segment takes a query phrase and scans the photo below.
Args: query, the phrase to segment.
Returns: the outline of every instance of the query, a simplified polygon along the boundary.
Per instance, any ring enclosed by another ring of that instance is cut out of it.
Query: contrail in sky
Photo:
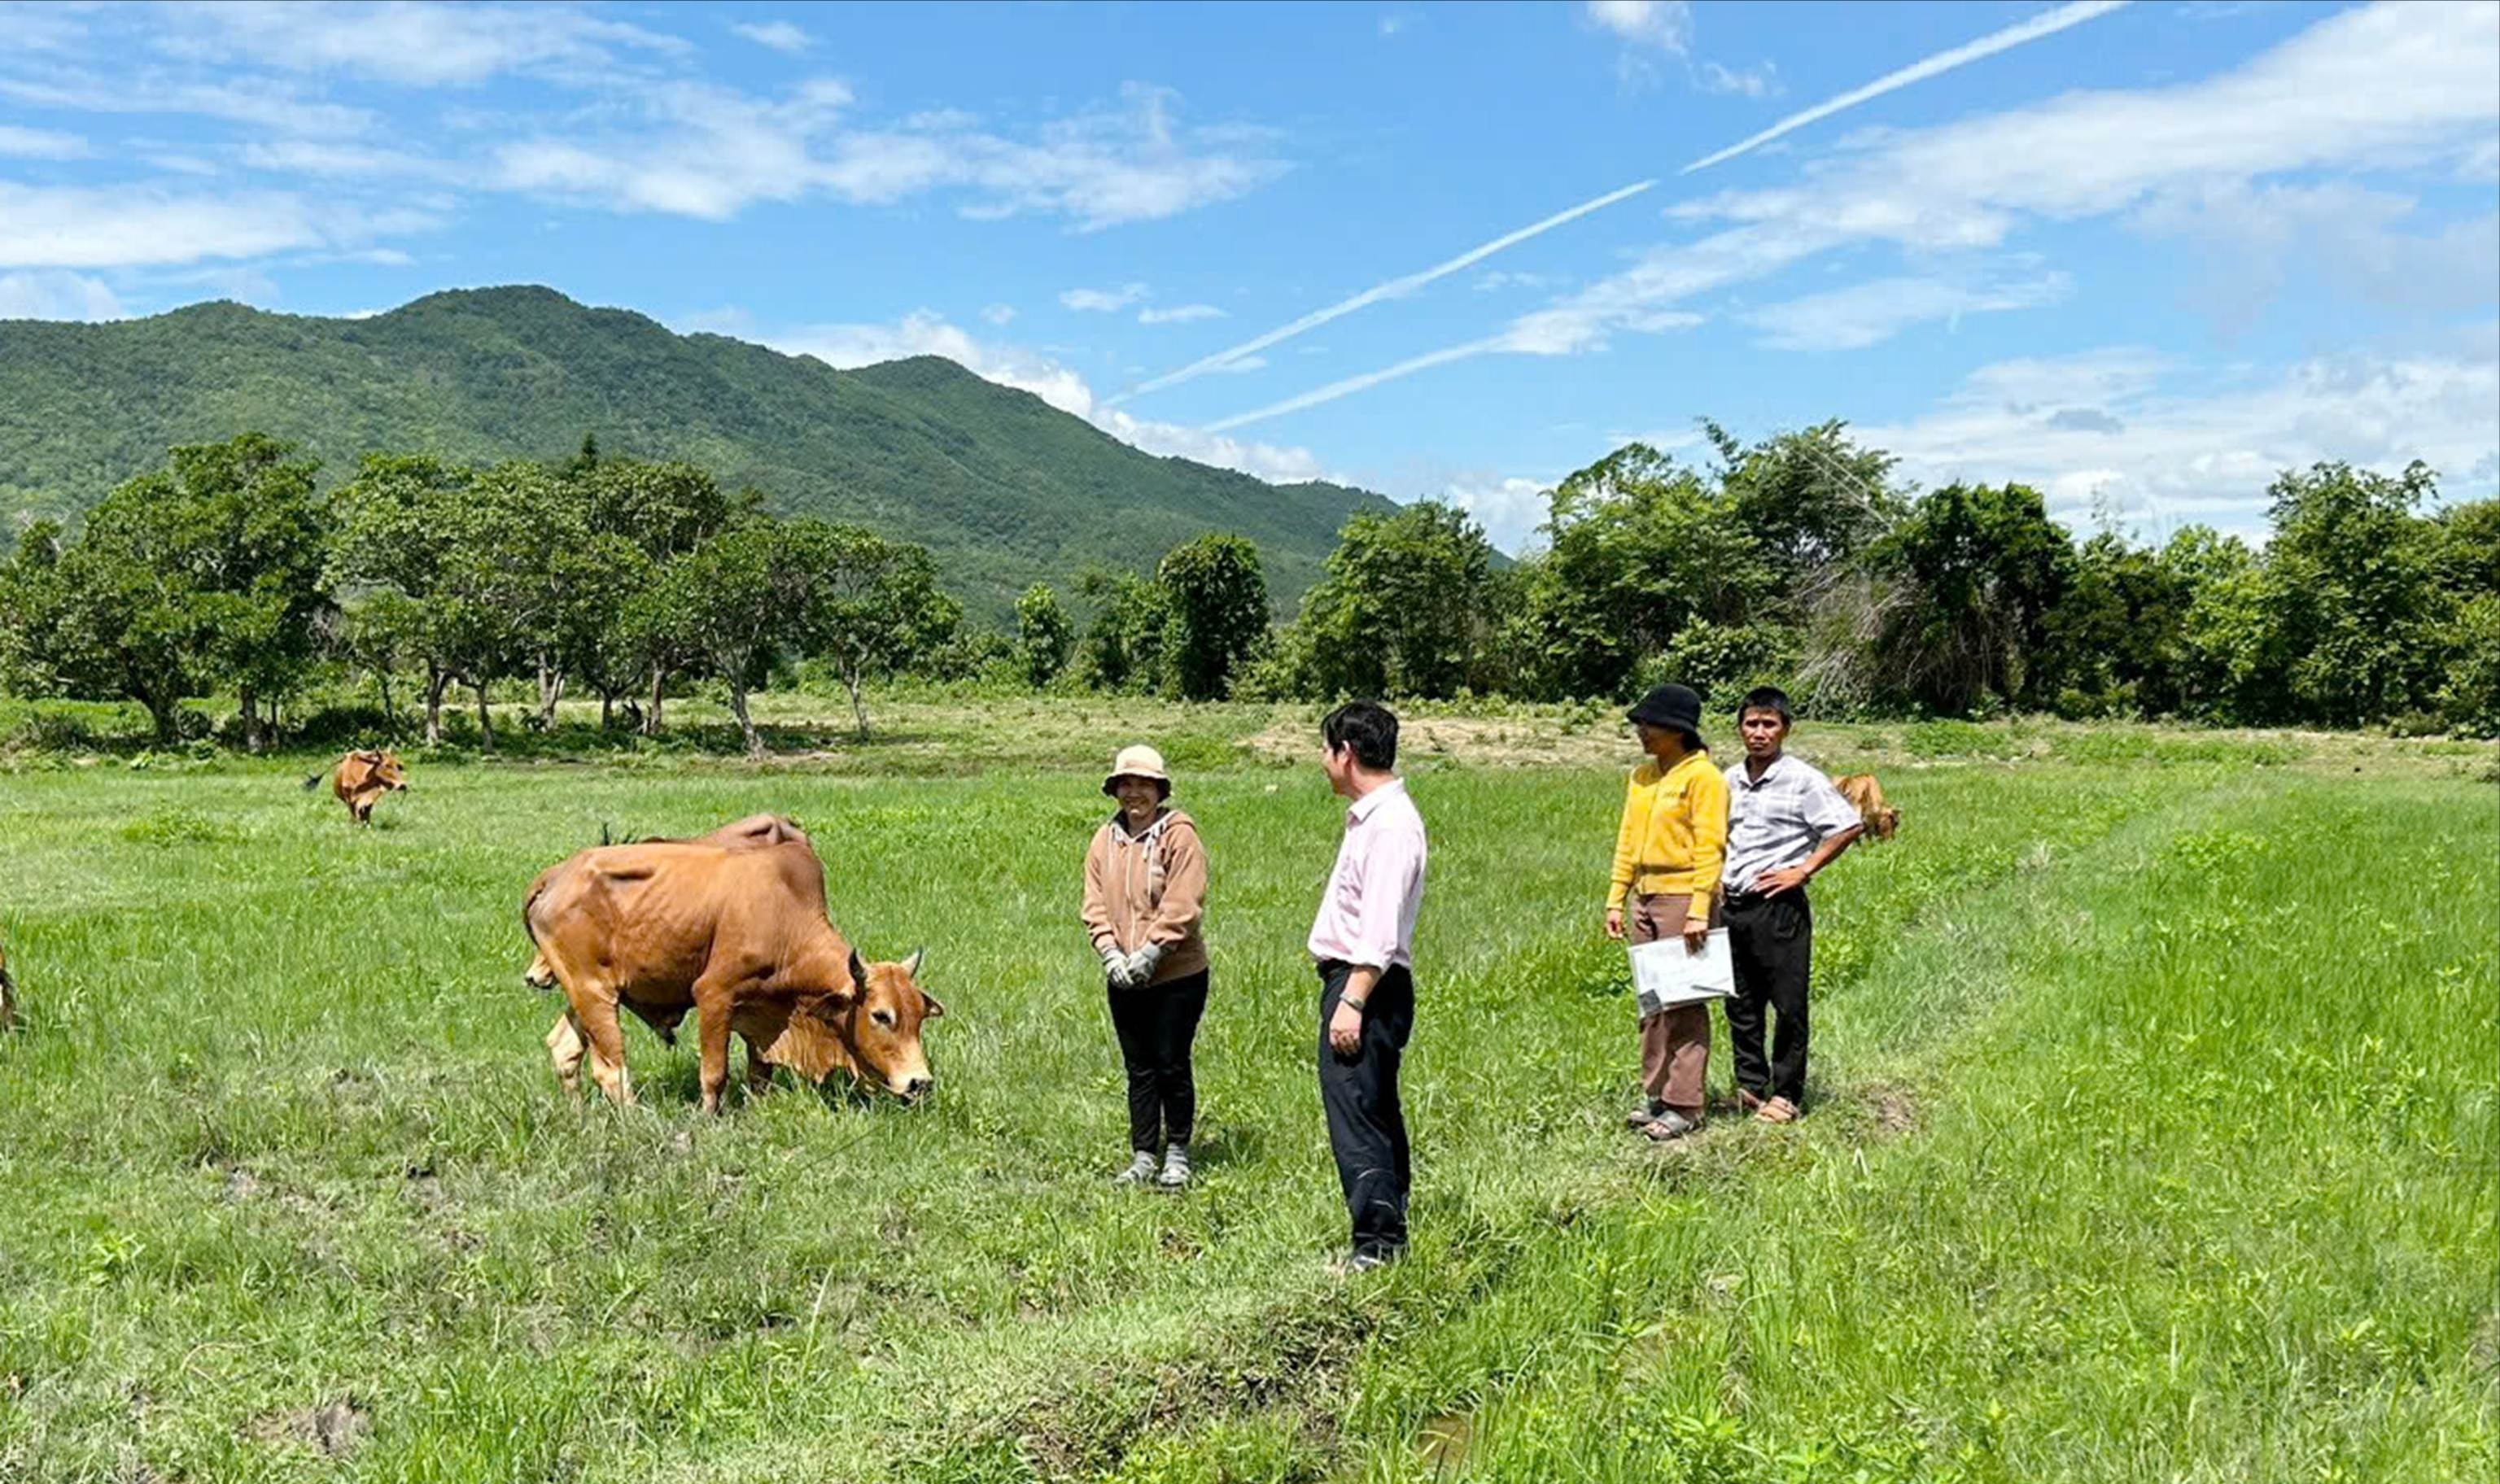
[[[1683,167],[1679,174],[1692,174],[1742,154],[1790,132],[1902,87],[2092,19],[2121,8],[2127,0],[2078,0],[1955,48],[1934,55],[1891,73],[1865,85],[1781,119],[1767,129]]]
[[[1975,61],[2083,23],[2122,7],[2128,0],[2074,0],[2070,3],[1891,73],[1872,82],[1783,118],[1763,131],[1684,166],[1678,175],[1690,175],[1738,156],[1779,137],[1880,96]],[[1154,378],[1104,402],[1113,407],[1139,396],[1186,381],[1379,301],[1399,296],[1538,235],[1650,189],[1657,180],[1643,180],[1593,199],[1492,241],[1431,269],[1384,282],[1258,337]],[[1499,336],[1413,358],[1382,371],[1350,377],[1283,402],[1209,425],[1221,429],[1311,405],[1417,371],[1499,347]]]
[[[1132,398],[1174,385],[1385,299],[1397,297],[1467,267],[1519,242],[1652,188],[1656,179],[1639,181],[1585,202],[1489,242],[1431,268],[1387,281],[1303,316],[1288,324],[1143,383],[1105,402],[1104,406],[1116,406]]]

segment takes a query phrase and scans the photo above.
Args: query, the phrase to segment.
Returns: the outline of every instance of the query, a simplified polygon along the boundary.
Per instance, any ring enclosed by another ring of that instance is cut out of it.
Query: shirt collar
[[[1348,816],[1350,823],[1364,823],[1393,793],[1402,795],[1406,790],[1403,778],[1393,778],[1386,783],[1376,788],[1349,807]]]
[[[1766,787],[1797,764],[1793,757],[1784,752],[1765,768],[1758,780],[1751,774],[1750,760],[1741,756],[1729,770],[1730,779],[1740,786],[1752,789]]]

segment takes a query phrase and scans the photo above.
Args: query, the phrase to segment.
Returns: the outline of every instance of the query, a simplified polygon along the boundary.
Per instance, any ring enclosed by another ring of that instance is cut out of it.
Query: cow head
[[[864,963],[854,949],[848,963],[856,994],[844,1011],[844,1038],[857,1077],[881,1083],[904,1100],[916,1099],[935,1083],[922,1044],[923,1021],[944,1015],[943,1006],[919,986],[916,977],[925,956],[919,950],[900,963]]]
[[[372,767],[371,780],[393,791],[407,790],[408,786],[405,766],[393,752],[378,751],[365,755]]]

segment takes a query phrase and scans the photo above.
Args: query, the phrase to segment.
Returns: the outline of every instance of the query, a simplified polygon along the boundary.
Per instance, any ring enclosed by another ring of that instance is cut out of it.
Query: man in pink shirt
[[[1350,800],[1343,840],[1307,944],[1321,980],[1319,1079],[1330,1137],[1351,1220],[1353,1244],[1343,1270],[1358,1274],[1394,1259],[1404,1248],[1411,1160],[1398,1091],[1399,1064],[1413,1023],[1412,939],[1424,885],[1427,846],[1424,824],[1395,769],[1398,729],[1395,714],[1375,702],[1358,701],[1337,708],[1323,721],[1324,766],[1334,792]]]

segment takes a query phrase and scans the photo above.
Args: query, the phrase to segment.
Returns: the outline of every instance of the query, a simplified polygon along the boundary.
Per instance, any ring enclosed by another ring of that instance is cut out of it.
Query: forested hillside
[[[932,549],[945,582],[977,609],[1003,616],[1015,594],[1036,578],[1065,581],[1092,562],[1146,569],[1166,549],[1207,530],[1246,534],[1260,545],[1277,599],[1288,602],[1311,582],[1348,513],[1387,503],[1358,490],[1319,483],[1277,487],[1236,472],[1143,453],[1025,393],[995,385],[947,361],[926,357],[845,371],[722,336],[681,336],[636,312],[586,307],[543,287],[442,292],[364,320],[278,315],[220,301],[140,320],[94,324],[0,320],[0,514],[77,515],[123,480],[161,464],[167,448],[255,430],[297,442],[322,462],[324,484],[344,482],[364,451],[427,452],[457,463],[567,455],[590,433],[609,454],[699,462],[728,486],[754,485],[777,511],[857,521]]]

